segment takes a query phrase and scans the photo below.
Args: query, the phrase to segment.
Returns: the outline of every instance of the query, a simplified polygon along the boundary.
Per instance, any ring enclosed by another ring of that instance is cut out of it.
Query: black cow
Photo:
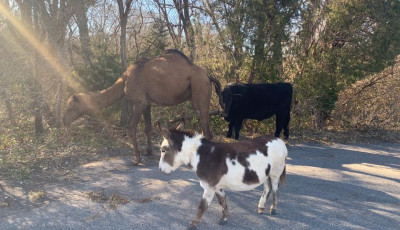
[[[289,129],[290,113],[293,90],[291,83],[273,83],[271,84],[228,84],[224,89],[222,93],[223,101],[225,105],[225,110],[223,115],[225,120],[229,122],[229,128],[227,137],[231,138],[233,127],[235,130],[235,139],[239,139],[239,133],[244,119],[256,119],[260,121],[271,116],[276,115],[276,126],[275,137],[279,137],[279,136],[283,127],[284,131],[284,138],[289,139]]]

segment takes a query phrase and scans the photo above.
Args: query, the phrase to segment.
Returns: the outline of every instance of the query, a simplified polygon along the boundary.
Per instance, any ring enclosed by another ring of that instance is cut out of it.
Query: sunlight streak
[[[35,37],[34,33],[27,28],[20,22],[18,18],[11,14],[1,1],[0,3],[0,13],[3,14],[6,18],[12,25],[23,37],[42,57],[50,64],[57,73],[61,75],[65,82],[74,90],[82,89],[81,85],[72,79],[70,77],[69,71],[66,70],[57,60],[45,46],[43,46],[41,42]]]
[[[355,172],[364,173],[373,176],[385,177],[391,179],[398,180],[400,177],[400,170],[399,170],[395,168],[385,166],[376,164],[364,163],[360,163],[362,164],[343,164],[343,168],[349,169]]]

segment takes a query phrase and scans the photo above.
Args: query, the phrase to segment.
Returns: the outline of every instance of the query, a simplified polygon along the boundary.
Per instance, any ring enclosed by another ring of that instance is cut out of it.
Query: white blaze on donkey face
[[[165,173],[170,173],[172,170],[172,165],[169,165],[171,164],[165,162],[165,157],[167,153],[168,148],[169,150],[169,145],[168,140],[164,138],[163,142],[162,143],[160,148],[161,150],[161,156],[160,160],[159,165],[160,170]],[[170,152],[169,154],[171,154]],[[174,161],[174,158],[173,159]]]
[[[185,136],[184,137],[182,142],[176,142],[175,138],[169,139],[164,138],[160,148],[161,150],[161,156],[159,164],[159,169],[165,173],[169,173],[176,170],[178,168],[183,164],[189,165],[195,170],[197,166],[197,162],[199,161],[199,156],[192,154],[197,151],[197,147],[201,145],[201,138],[204,136],[198,134],[193,137]],[[173,134],[170,136],[173,137]]]

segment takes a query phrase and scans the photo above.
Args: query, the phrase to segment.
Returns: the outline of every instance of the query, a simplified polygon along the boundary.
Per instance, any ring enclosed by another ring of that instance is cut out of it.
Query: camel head
[[[73,95],[68,99],[67,104],[66,110],[62,118],[63,124],[66,126],[70,125],[70,124],[81,116],[88,113],[90,105],[89,107],[88,103],[90,100],[89,101],[89,96],[84,94],[76,94],[74,95]]]

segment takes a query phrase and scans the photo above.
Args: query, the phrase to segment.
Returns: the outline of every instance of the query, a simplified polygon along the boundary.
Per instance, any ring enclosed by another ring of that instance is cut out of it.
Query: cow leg
[[[258,213],[260,213],[260,214],[265,210],[265,206],[269,197],[272,188],[271,184],[271,180],[269,177],[264,183],[264,189],[262,194],[260,198],[260,200],[258,206]]]
[[[151,106],[149,105],[147,105],[144,111],[144,119],[145,125],[144,123],[145,132],[147,140],[147,146],[146,153],[145,155],[147,156],[152,154],[152,148],[151,135],[152,131],[151,118]]]
[[[239,138],[239,133],[242,126],[243,120],[239,120],[241,121],[235,121],[234,125],[235,133],[235,139],[238,140]]]
[[[272,203],[270,209],[271,216],[272,215],[276,215],[276,211],[278,195],[279,180],[279,176],[278,178],[269,177],[271,178],[272,194]]]
[[[275,137],[279,137],[282,129],[283,129],[284,115],[283,117],[281,113],[277,113],[276,116],[276,126]]]
[[[230,121],[228,126],[228,130],[227,137],[230,138],[232,137],[233,126],[233,122],[231,121]]]
[[[198,224],[200,221],[204,213],[207,209],[211,202],[214,196],[215,192],[215,190],[210,188],[206,190],[205,189],[202,198],[199,204],[197,214],[195,219],[191,221],[189,226],[188,229],[196,229]]]
[[[140,154],[137,141],[137,134],[136,136],[137,130],[137,126],[140,119],[146,107],[146,105],[142,103],[136,103],[135,102],[134,107],[132,114],[131,131],[132,142],[134,149],[134,155],[135,155],[133,163],[134,165],[138,165],[140,162]]]
[[[229,213],[226,201],[226,196],[225,192],[221,189],[216,191],[216,196],[220,205],[221,205],[222,209],[222,217],[219,222],[220,225],[223,225],[227,223],[227,219],[229,215]]]
[[[284,137],[287,141],[289,138],[289,123],[291,118],[290,117],[290,111],[289,109],[286,115],[286,118],[284,122]]]

